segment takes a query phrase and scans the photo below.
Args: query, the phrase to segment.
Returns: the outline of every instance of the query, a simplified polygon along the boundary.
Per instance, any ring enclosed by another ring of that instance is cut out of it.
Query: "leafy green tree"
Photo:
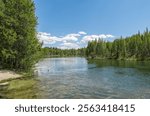
[[[1,19],[3,19],[0,22],[0,49],[1,47],[0,56],[0,61],[3,67],[6,68],[13,68],[17,69],[26,70],[30,69],[35,62],[38,58],[39,56],[39,52],[41,48],[41,45],[40,45],[36,36],[36,31],[37,19],[35,15],[35,9],[34,2],[31,0],[1,0],[0,2],[4,3],[2,4],[4,5],[0,5],[3,10],[2,13],[0,12]]]

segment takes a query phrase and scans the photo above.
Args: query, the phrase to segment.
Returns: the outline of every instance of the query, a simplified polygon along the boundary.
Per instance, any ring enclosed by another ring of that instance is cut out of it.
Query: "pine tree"
[[[150,59],[150,31],[149,33],[148,28],[146,28],[146,30],[142,35],[139,31],[138,34],[132,35],[131,37],[127,37],[125,38],[121,37],[117,39],[112,42],[106,42],[102,40],[95,41],[89,42],[86,50],[87,56],[88,56],[93,53],[95,53],[94,50],[96,45],[96,53],[95,55],[101,58],[121,59],[132,59],[141,60]]]

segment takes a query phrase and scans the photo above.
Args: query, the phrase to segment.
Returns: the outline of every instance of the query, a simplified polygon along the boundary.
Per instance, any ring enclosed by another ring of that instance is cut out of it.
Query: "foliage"
[[[48,57],[58,57],[73,56],[85,56],[86,50],[86,48],[76,49],[78,50],[74,49],[66,49],[52,48],[43,48],[42,52],[43,50],[43,56]]]
[[[76,49],[67,49],[63,50],[56,48],[43,48],[43,55],[47,56],[45,57],[58,56],[85,56],[93,58],[98,57],[96,58],[107,59],[112,59],[129,60],[149,60],[150,58],[150,33],[147,28],[146,30],[142,35],[139,31],[137,34],[130,36],[132,37],[127,37],[125,38],[121,37],[113,41],[114,42],[105,41],[101,39],[96,40],[88,42],[88,44],[87,48],[83,48],[75,50]]]
[[[86,51],[86,55],[93,58],[95,57],[113,59],[130,59],[141,60],[145,60],[150,59],[150,33],[147,28],[146,31],[142,34],[141,35],[139,31],[138,34],[136,34],[130,37],[122,38],[122,37],[113,41],[114,42],[108,42],[101,39],[89,42]]]
[[[38,59],[39,55],[38,51],[40,51],[41,46],[38,41],[36,37],[36,31],[37,19],[35,15],[35,9],[34,4],[32,0],[0,0],[0,64],[2,68],[8,68],[20,70],[26,70],[30,69],[37,59]]]

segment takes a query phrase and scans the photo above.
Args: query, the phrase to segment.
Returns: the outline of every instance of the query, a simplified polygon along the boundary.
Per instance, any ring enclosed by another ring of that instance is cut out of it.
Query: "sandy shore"
[[[0,81],[5,80],[11,79],[15,79],[20,77],[22,76],[12,71],[4,70],[0,70]]]

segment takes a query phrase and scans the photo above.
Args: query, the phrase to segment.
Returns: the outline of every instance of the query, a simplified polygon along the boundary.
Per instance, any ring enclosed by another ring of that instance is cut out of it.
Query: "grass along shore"
[[[39,95],[40,97],[39,92],[37,86],[38,80],[36,78],[32,78],[34,77],[33,74],[31,76],[30,72],[28,73],[19,72],[19,73],[13,71],[7,70],[0,70],[0,99],[25,99],[26,97],[26,99],[30,98],[28,99],[38,98]]]

